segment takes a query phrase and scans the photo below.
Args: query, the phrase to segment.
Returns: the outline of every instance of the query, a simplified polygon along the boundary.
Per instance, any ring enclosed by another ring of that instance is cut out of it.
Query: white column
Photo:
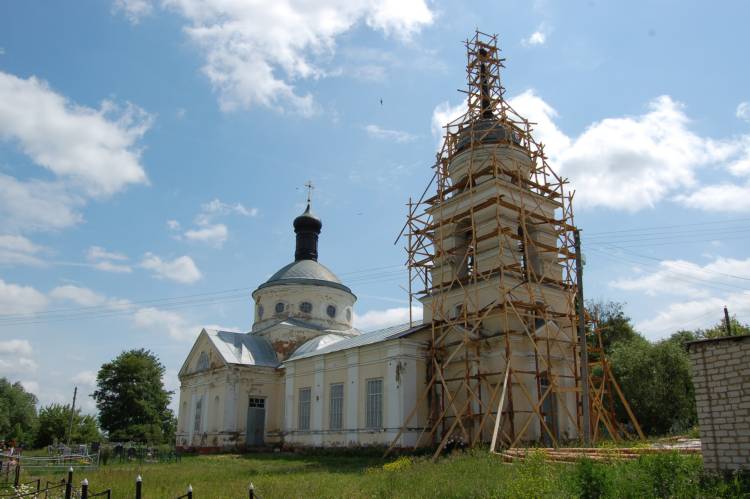
[[[285,384],[284,425],[282,429],[283,434],[285,435],[293,430],[296,426],[294,419],[294,414],[293,410],[294,406],[294,374],[295,372],[294,363],[286,364],[285,371]],[[290,437],[287,439],[292,442],[293,438]]]
[[[196,397],[195,393],[193,389],[190,389],[190,396],[189,411],[188,409],[189,418],[187,423],[188,437],[188,445],[192,445],[194,433],[195,410],[196,408]]]
[[[344,400],[345,409],[344,428],[350,430],[347,434],[347,443],[353,445],[359,444],[359,436],[356,430],[359,428],[359,421],[358,417],[360,404],[359,401],[359,352],[355,348],[346,352],[347,366],[347,383],[345,387]]]
[[[401,395],[401,385],[404,380],[402,376],[397,376],[401,355],[401,346],[397,343],[388,347],[387,352],[387,365],[383,387],[383,426],[388,429],[387,434],[395,434],[401,425],[401,417],[403,401]]]
[[[325,381],[324,376],[325,364],[325,360],[324,356],[319,356],[315,362],[314,385],[312,392],[311,409],[311,430],[314,432],[312,436],[312,444],[316,446],[321,446],[323,441],[322,435],[322,431],[324,427],[323,414],[323,406],[325,402]]]
[[[227,376],[227,383],[225,387],[224,402],[224,422],[223,426],[225,431],[237,431],[238,410],[237,406],[239,382],[231,376]]]

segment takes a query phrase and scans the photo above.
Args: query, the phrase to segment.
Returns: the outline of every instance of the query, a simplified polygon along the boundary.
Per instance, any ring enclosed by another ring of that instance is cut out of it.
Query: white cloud
[[[750,185],[740,185],[724,183],[702,187],[691,193],[677,196],[676,199],[686,206],[707,211],[722,212],[745,212],[750,211]]]
[[[127,256],[121,253],[111,252],[99,246],[91,246],[87,251],[86,257],[89,261],[102,260],[128,260]]]
[[[140,308],[135,314],[133,318],[136,326],[160,332],[167,332],[170,337],[178,340],[193,341],[201,331],[200,327],[189,325],[185,319],[176,312],[160,310],[152,307]]]
[[[676,260],[662,261],[654,272],[642,272],[635,276],[616,280],[610,283],[611,286],[625,291],[644,293],[649,296],[667,298],[672,301],[659,308],[660,312],[653,317],[637,322],[636,328],[653,339],[666,336],[680,329],[692,329],[710,327],[719,322],[724,305],[727,305],[732,313],[742,317],[750,316],[750,291],[742,290],[741,281],[735,277],[750,278],[750,257],[744,260],[720,257],[716,257],[707,264],[701,265],[686,260]]]
[[[32,287],[13,284],[0,279],[0,314],[31,314],[45,309],[48,304],[48,300],[46,296]]]
[[[99,246],[91,246],[88,250],[86,256],[92,267],[98,270],[115,273],[129,273],[133,271],[129,264],[121,263],[129,259],[127,256],[121,253],[111,252]]]
[[[327,59],[334,50],[337,38],[362,22],[373,29],[400,39],[408,39],[423,27],[432,23],[434,15],[424,0],[321,0],[314,2],[295,0],[280,0],[270,3],[239,0],[162,0],[162,5],[182,16],[188,22],[184,29],[188,37],[203,51],[205,63],[202,69],[218,95],[220,106],[225,111],[261,106],[278,109],[291,109],[304,115],[312,114],[317,110],[312,95],[299,92],[294,83],[304,79],[315,79],[325,76],[326,72],[319,64]]]
[[[147,178],[140,161],[139,141],[150,126],[152,118],[148,113],[130,103],[120,107],[106,100],[96,109],[76,104],[51,89],[47,83],[32,76],[26,79],[0,71],[0,141],[14,145],[37,165],[51,172],[55,177],[52,181],[29,177],[22,180],[0,173],[0,228],[10,232],[23,232],[39,230],[58,230],[82,222],[82,217],[79,211],[89,198],[104,198],[122,190],[129,185],[147,183]]]
[[[409,322],[409,307],[397,307],[381,310],[374,310],[368,311],[361,315],[355,313],[354,320],[354,325],[359,329],[365,331],[377,330],[384,328]],[[417,321],[422,319],[422,307],[412,307],[413,320]]]
[[[43,249],[43,248],[35,244],[25,237],[17,235],[0,235],[0,263],[5,264],[17,264],[41,266],[45,263],[37,256]]]
[[[201,279],[202,275],[192,258],[188,256],[182,256],[170,261],[164,261],[159,257],[148,252],[139,266],[153,271],[158,278],[164,278],[182,283],[192,283]]]
[[[225,216],[233,214],[249,217],[256,217],[258,213],[258,208],[248,208],[239,202],[232,204],[226,203],[218,199],[214,199],[201,205],[201,209],[198,215],[196,215],[194,222],[198,227],[185,231],[183,235],[187,240],[206,243],[210,244],[218,248],[222,247],[228,238],[229,231],[227,225],[214,223],[215,217]],[[175,220],[169,220],[167,224],[170,230],[179,230],[180,226],[179,222]]]
[[[89,289],[72,285],[64,285],[53,289],[49,294],[51,298],[58,300],[68,300],[83,306],[98,306],[103,304],[107,301],[105,297]]]
[[[114,0],[113,7],[113,12],[122,12],[131,23],[136,24],[140,21],[140,19],[149,15],[153,12],[152,0]]]
[[[214,225],[207,225],[197,229],[192,229],[185,232],[184,235],[187,239],[194,241],[206,242],[220,248],[228,238],[228,230],[225,224],[216,224]]]
[[[518,113],[536,123],[534,135],[538,142],[543,142],[551,165],[557,172],[569,178],[576,193],[576,206],[584,208],[603,207],[633,212],[652,207],[664,200],[672,200],[700,208],[710,205],[708,201],[701,203],[707,196],[700,192],[696,174],[699,170],[723,166],[736,176],[750,171],[750,135],[721,140],[716,140],[700,136],[689,129],[690,121],[685,113],[683,105],[666,96],[658,97],[649,103],[647,112],[641,115],[605,119],[593,123],[577,137],[569,137],[554,124],[558,112],[532,91],[527,91],[509,100]],[[451,118],[458,116],[465,110],[465,105],[453,107],[446,102],[434,108],[433,117],[433,130],[437,130]],[[746,191],[715,186],[711,194],[738,198]],[[724,211],[747,209],[747,201],[739,202],[732,207],[724,205]],[[696,196],[691,199],[690,190],[696,191]]]
[[[26,375],[37,370],[38,364],[29,356],[33,355],[33,349],[31,345],[27,340],[15,339],[0,341],[0,375],[7,376],[19,376]]]
[[[750,102],[742,102],[737,106],[736,113],[736,117],[744,121],[750,122]]]
[[[26,392],[34,394],[38,394],[39,392],[40,386],[38,382],[37,381],[29,380],[23,380],[22,379],[21,384]]]
[[[121,109],[111,102],[103,102],[99,110],[73,104],[64,97],[50,89],[47,83],[34,77],[23,79],[0,71],[0,137],[7,141],[13,141],[37,164],[72,183],[80,185],[89,195],[98,196],[110,195],[133,183],[144,183],[148,180],[139,160],[140,152],[135,145],[151,125],[151,117],[139,108],[130,104]]]
[[[239,202],[234,204],[225,203],[218,199],[214,199],[209,202],[201,205],[201,212],[196,218],[196,223],[199,224],[210,222],[211,218],[219,215],[238,214],[244,216],[253,217],[258,215],[258,208],[251,208],[249,209]]]
[[[0,228],[10,232],[20,232],[44,230],[59,230],[80,223],[83,219],[78,210],[84,203],[83,197],[73,193],[61,182],[52,182],[32,179],[25,181],[0,173]]]
[[[13,340],[0,341],[0,355],[31,355],[33,351],[31,344],[28,340],[12,339]]]
[[[369,136],[378,139],[394,141],[400,143],[405,143],[412,142],[418,138],[414,135],[404,131],[385,129],[373,124],[365,125],[365,130]]]
[[[78,373],[71,378],[71,382],[81,385],[92,387],[96,385],[97,375],[95,371],[86,370]]]
[[[543,22],[535,31],[531,33],[528,37],[521,40],[522,45],[527,46],[533,46],[544,45],[546,42],[548,34],[548,30],[545,24]]]
[[[432,133],[438,142],[441,142],[445,135],[445,126],[457,119],[466,113],[467,109],[466,101],[460,103],[456,105],[452,105],[446,101],[439,104],[434,108],[433,113],[431,127]]]

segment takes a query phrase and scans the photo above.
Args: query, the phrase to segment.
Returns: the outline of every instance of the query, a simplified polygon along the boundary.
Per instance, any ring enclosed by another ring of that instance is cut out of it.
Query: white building
[[[423,327],[399,326],[364,334],[352,327],[353,308],[357,298],[330,270],[317,261],[317,243],[322,224],[310,211],[309,205],[305,213],[295,219],[296,245],[295,260],[281,269],[254,291],[255,319],[251,332],[202,330],[179,373],[180,389],[177,447],[211,449],[284,444],[309,446],[385,444],[392,440],[412,408],[425,376],[423,342],[412,336]]]

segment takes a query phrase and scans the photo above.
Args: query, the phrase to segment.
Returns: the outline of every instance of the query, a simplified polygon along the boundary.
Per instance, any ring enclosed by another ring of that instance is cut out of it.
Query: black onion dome
[[[311,213],[311,208],[309,203],[305,211],[305,212],[294,219],[293,224],[296,233],[303,231],[311,231],[320,233],[322,227],[322,223],[320,219]]]
[[[318,257],[318,238],[322,228],[322,224],[321,220],[312,214],[310,208],[309,202],[306,209],[303,214],[295,218],[293,224],[296,236],[295,261],[306,260],[312,260],[317,261]]]

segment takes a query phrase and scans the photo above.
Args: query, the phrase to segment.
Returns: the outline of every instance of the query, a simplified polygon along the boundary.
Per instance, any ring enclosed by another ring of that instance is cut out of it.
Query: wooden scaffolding
[[[566,182],[549,167],[543,145],[532,137],[532,125],[506,102],[499,74],[503,64],[496,36],[478,32],[465,43],[467,54],[466,112],[445,126],[445,134],[430,184],[420,200],[409,202],[405,230],[410,300],[422,302],[429,338],[426,384],[391,448],[425,410],[428,414],[413,446],[436,445],[435,457],[454,439],[468,446],[489,442],[491,450],[535,443],[553,447],[582,438],[584,426],[584,405],[591,408],[592,429],[602,423],[616,433],[621,431],[604,411],[611,373],[605,381],[589,377],[591,400],[582,391],[581,348],[590,349],[578,333],[575,229],[571,194],[565,191]],[[593,362],[601,362],[604,352],[597,352]]]

